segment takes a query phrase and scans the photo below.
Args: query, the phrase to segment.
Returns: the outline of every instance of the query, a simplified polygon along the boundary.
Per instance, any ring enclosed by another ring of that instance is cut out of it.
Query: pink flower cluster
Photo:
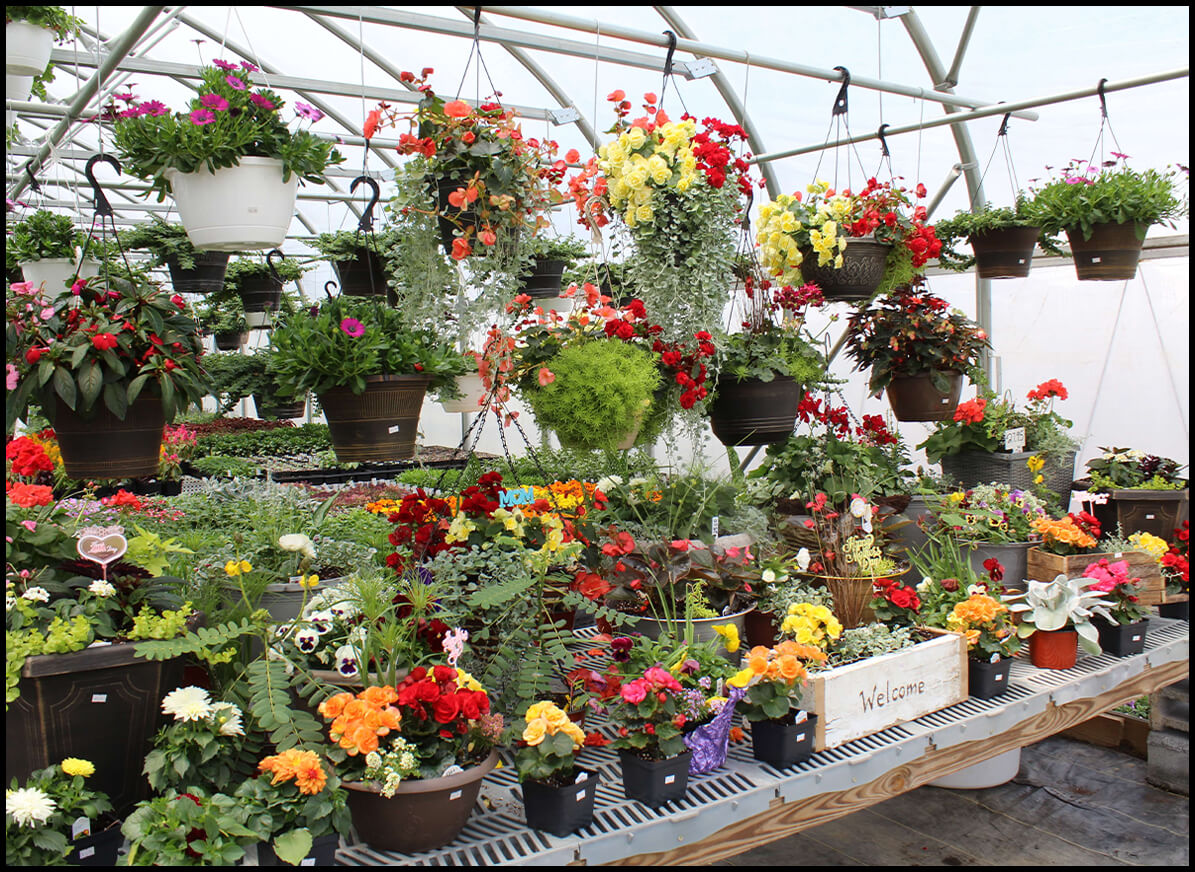
[[[620,695],[624,701],[636,705],[642,702],[649,693],[662,693],[666,691],[677,693],[682,692],[682,688],[678,681],[666,670],[659,666],[654,666],[645,671],[643,677],[623,685],[620,691]]]

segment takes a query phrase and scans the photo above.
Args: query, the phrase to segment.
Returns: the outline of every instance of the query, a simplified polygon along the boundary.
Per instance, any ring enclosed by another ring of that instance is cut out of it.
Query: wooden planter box
[[[814,743],[815,751],[821,751],[913,719],[965,700],[968,695],[967,645],[963,636],[951,633],[940,633],[910,648],[810,675],[803,705],[818,716]]]
[[[1029,548],[1027,556],[1027,579],[1046,582],[1051,581],[1059,574],[1065,574],[1068,579],[1081,577],[1087,566],[1102,559],[1114,562],[1123,560],[1129,562],[1129,575],[1139,577],[1138,595],[1141,606],[1156,605],[1166,601],[1165,582],[1159,566],[1151,556],[1144,552],[1115,552],[1093,553],[1063,556],[1047,552],[1038,547]]]

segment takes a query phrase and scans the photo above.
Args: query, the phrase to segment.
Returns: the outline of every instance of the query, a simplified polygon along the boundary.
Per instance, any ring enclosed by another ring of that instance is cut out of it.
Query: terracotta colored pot
[[[1078,633],[1074,630],[1038,631],[1029,636],[1031,661],[1035,667],[1047,669],[1068,669],[1074,667],[1077,659],[1078,641]]]

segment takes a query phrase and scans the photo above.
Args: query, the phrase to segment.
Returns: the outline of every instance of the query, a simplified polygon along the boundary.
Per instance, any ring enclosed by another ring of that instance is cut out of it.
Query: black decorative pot
[[[320,394],[319,400],[328,422],[333,447],[340,462],[363,462],[407,459],[413,456],[421,408],[430,378],[425,376],[390,376],[367,376],[365,391],[359,396],[347,388],[335,388]]]
[[[944,393],[935,386],[929,373],[913,376],[893,377],[886,390],[890,404],[898,421],[907,422],[924,422],[948,420],[952,417],[958,405],[962,388],[962,374],[958,372],[943,373],[948,378],[949,387]]]
[[[763,445],[784,441],[792,434],[802,393],[802,386],[789,376],[776,375],[769,383],[755,379],[739,381],[728,378],[719,381],[716,396],[710,408],[710,424],[715,435],[725,446]]]
[[[1078,279],[1103,281],[1128,280],[1135,277],[1148,224],[1137,222],[1128,222],[1120,224],[1097,224],[1092,227],[1092,236],[1085,239],[1080,228],[1066,228],[1066,234],[1070,245]]]
[[[167,264],[173,289],[176,293],[209,294],[222,290],[230,253],[215,251],[195,252],[194,259],[196,266],[192,269],[184,269],[179,266],[176,259],[168,259]]]
[[[628,799],[632,799],[652,808],[683,798],[687,790],[691,752],[687,750],[676,756],[662,760],[645,759],[628,750],[619,750],[619,756],[623,772],[624,793]]]
[[[802,279],[818,285],[826,301],[855,301],[871,299],[882,281],[891,245],[868,238],[850,238],[843,254],[843,266],[836,269],[832,265],[818,266],[818,256],[811,247],[802,249],[803,259],[800,268]]]
[[[61,451],[65,473],[70,478],[79,480],[136,478],[155,475],[158,470],[165,420],[161,398],[145,390],[129,408],[123,420],[116,417],[100,398],[88,416],[80,415],[59,402],[53,424]]]
[[[533,269],[529,272],[524,274],[521,280],[520,291],[536,299],[543,299],[557,297],[561,295],[563,280],[563,273],[567,265],[566,261],[540,257],[536,257]]]
[[[1034,249],[1040,233],[1040,227],[1007,227],[988,230],[970,235],[969,240],[974,252],[978,277],[986,279],[1023,278],[1029,276]]]

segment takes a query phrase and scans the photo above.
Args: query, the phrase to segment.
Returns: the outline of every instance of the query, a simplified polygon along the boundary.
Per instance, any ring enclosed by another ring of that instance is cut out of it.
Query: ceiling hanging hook
[[[1105,86],[1108,80],[1105,78],[1101,78],[1097,86],[1097,92],[1100,102],[1102,117],[1106,119],[1108,117],[1106,96],[1105,90]]]
[[[842,76],[842,83],[839,91],[836,97],[832,111],[833,116],[848,114],[848,90],[851,79],[850,71],[844,66],[835,66],[834,70],[841,72]]]
[[[333,300],[333,291],[339,289],[335,280],[327,280],[324,285],[325,294],[329,300]]]
[[[1008,125],[1012,112],[1004,114],[1000,127],[996,136],[1007,136],[1008,130]]]
[[[280,250],[276,248],[268,253],[266,259],[268,269],[274,279],[281,284],[284,284],[284,281],[277,271],[274,262],[275,257],[285,260],[287,256]]]
[[[877,134],[881,145],[881,154],[882,158],[890,158],[891,156],[887,141],[886,139],[885,130],[891,126],[889,123],[883,123],[879,126]]]
[[[31,157],[26,163],[24,167],[26,173],[29,179],[31,189],[36,193],[40,194],[42,190],[41,186],[34,173],[32,167],[33,160]]]
[[[380,186],[376,180],[366,175],[362,175],[354,178],[350,186],[350,193],[354,193],[360,184],[365,183],[371,190],[371,197],[362,214],[358,224],[358,232],[369,232],[373,230],[374,218],[373,211],[380,198]]]
[[[94,169],[97,163],[107,163],[115,169],[118,175],[122,172],[121,164],[112,155],[98,154],[93,156],[87,161],[84,174],[92,188],[96,217],[113,217],[114,213],[112,207],[94,173]]]

